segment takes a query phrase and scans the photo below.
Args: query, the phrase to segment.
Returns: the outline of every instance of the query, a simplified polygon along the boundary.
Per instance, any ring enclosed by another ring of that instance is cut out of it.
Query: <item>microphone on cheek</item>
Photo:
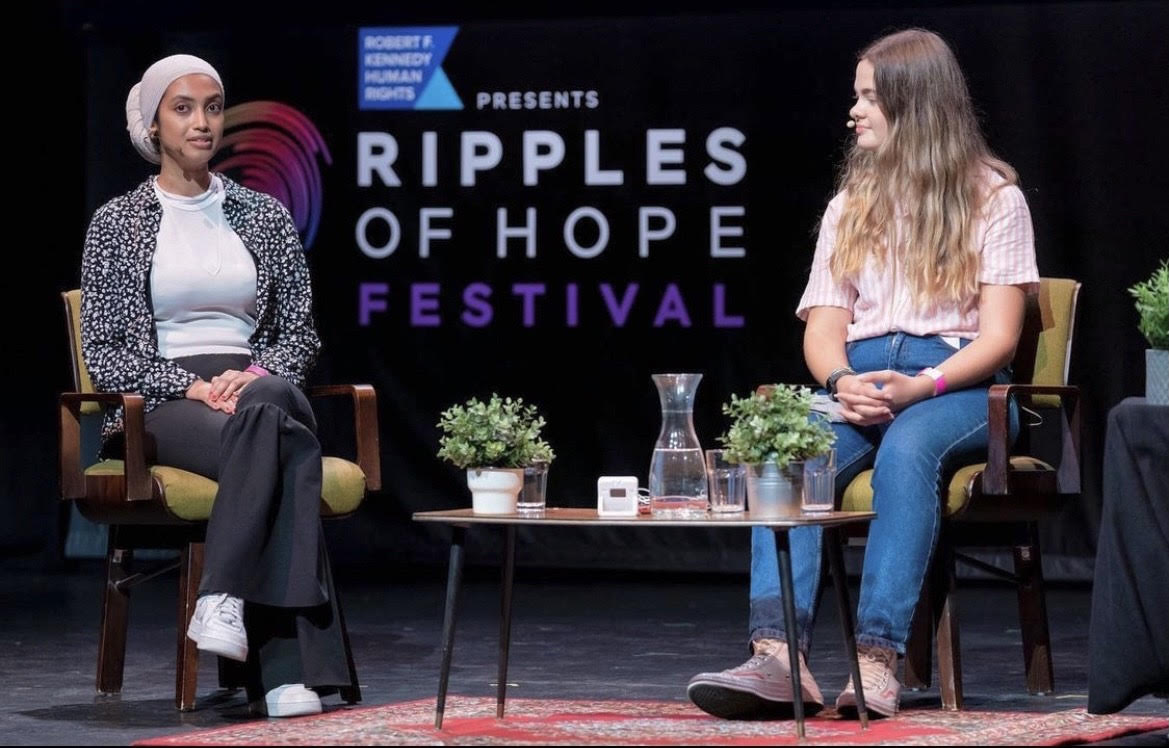
[[[855,128],[855,121],[851,119],[847,121],[846,126],[849,128]]]

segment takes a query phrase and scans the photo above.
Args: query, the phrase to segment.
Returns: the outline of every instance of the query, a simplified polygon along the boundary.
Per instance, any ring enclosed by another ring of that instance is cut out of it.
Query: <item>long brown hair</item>
[[[993,189],[1017,181],[1016,171],[989,151],[979,127],[964,77],[951,48],[935,33],[911,28],[880,38],[857,56],[873,65],[877,102],[888,123],[887,137],[876,151],[853,146],[843,166],[837,186],[848,192],[837,228],[837,242],[831,262],[832,273],[837,280],[858,274],[871,256],[884,264],[893,252],[901,265],[915,302],[920,308],[939,302],[970,304],[978,297],[978,255],[973,243],[973,227]],[[992,184],[991,171],[1003,178]]]

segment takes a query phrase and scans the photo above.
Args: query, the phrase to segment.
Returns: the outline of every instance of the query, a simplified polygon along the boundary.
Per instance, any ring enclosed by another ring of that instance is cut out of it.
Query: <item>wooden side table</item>
[[[856,650],[854,627],[838,528],[849,523],[872,520],[876,515],[871,512],[835,512],[779,518],[753,518],[749,512],[736,515],[710,515],[701,519],[656,519],[646,515],[633,518],[599,517],[594,509],[548,508],[540,515],[476,515],[469,509],[414,513],[414,521],[446,524],[451,527],[452,537],[442,638],[442,657],[434,726],[441,730],[448,685],[462,576],[466,532],[474,525],[495,525],[504,527],[505,537],[502,577],[497,704],[497,719],[504,716],[510,637],[516,530],[517,526],[672,527],[705,527],[728,528],[767,527],[775,531],[786,631],[797,631],[788,532],[795,527],[819,526],[824,528],[829,559],[842,625],[845,646],[848,654],[862,728],[867,728],[868,719]],[[797,647],[788,647],[792,677],[797,737],[805,737],[803,699],[799,671]]]

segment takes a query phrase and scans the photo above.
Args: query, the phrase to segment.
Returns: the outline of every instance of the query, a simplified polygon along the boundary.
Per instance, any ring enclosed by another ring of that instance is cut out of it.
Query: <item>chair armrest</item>
[[[1009,489],[1008,473],[1010,469],[1009,401],[1014,396],[1054,395],[1060,400],[1061,426],[1061,441],[1060,460],[1056,477],[1058,491],[1062,494],[1075,494],[1081,491],[1080,444],[1080,392],[1078,387],[1049,385],[1008,384],[990,386],[988,400],[988,416],[989,422],[987,466],[982,476],[982,493],[993,495],[1006,495]]]
[[[310,398],[341,396],[350,396],[353,402],[354,422],[356,439],[357,463],[366,476],[366,484],[369,490],[377,490],[381,489],[380,466],[380,450],[376,393],[373,387],[365,384],[353,385],[327,385],[310,387],[307,392]]]
[[[83,402],[95,402],[108,406],[122,406],[124,410],[124,494],[122,499],[126,501],[148,501],[152,499],[152,478],[145,464],[144,441],[144,399],[141,395],[124,393],[83,393],[71,392],[61,394],[59,398],[60,422],[59,434],[61,495],[63,499],[80,499],[87,495],[84,473],[81,466],[80,449],[80,409]]]

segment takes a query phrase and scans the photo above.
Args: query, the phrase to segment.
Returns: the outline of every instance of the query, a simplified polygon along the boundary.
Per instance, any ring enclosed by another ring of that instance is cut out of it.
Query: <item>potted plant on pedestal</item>
[[[488,403],[472,398],[462,405],[454,405],[442,413],[438,425],[443,431],[438,456],[467,471],[468,486],[472,493],[472,509],[476,514],[506,514],[515,512],[518,494],[523,484],[523,468],[537,461],[550,462],[555,455],[549,444],[539,437],[545,422],[532,405],[524,405],[522,398],[502,398],[494,393]]]
[[[1169,405],[1169,260],[1164,260],[1150,278],[1133,286],[1129,290],[1136,300],[1136,307],[1140,317],[1139,330],[1149,342],[1150,348],[1146,350],[1146,398],[1150,404]]]
[[[803,461],[828,452],[835,440],[835,434],[819,416],[811,418],[811,390],[805,387],[776,384],[743,398],[732,395],[730,402],[723,405],[723,413],[732,417],[731,427],[719,438],[727,451],[727,460],[747,465],[748,510],[756,517],[778,517],[800,515],[803,477]]]

